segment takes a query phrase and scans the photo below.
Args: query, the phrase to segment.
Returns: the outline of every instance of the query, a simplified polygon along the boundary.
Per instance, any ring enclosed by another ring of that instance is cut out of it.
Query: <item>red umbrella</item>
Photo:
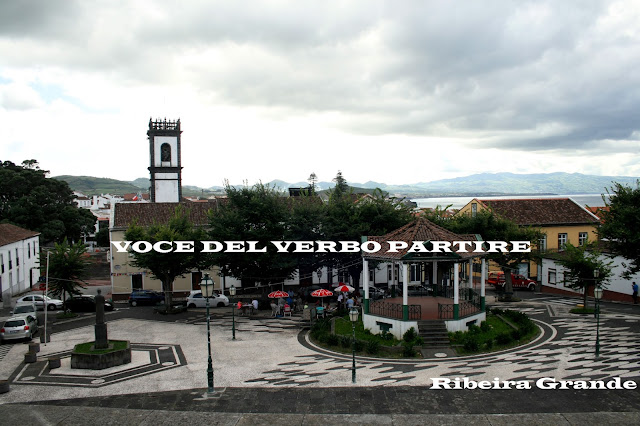
[[[289,297],[289,294],[286,292],[281,290],[277,290],[277,291],[272,292],[269,294],[268,295],[269,298],[285,298]]]
[[[339,286],[334,290],[341,292],[351,292],[355,290],[354,288],[348,285],[343,284]]]
[[[319,297],[321,298],[331,296],[333,295],[333,292],[329,290],[323,289],[318,289],[311,293],[311,296],[314,297]],[[322,305],[323,307],[323,302]]]

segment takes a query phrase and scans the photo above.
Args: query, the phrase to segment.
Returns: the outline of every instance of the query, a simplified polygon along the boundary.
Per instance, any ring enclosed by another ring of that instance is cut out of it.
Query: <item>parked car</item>
[[[133,290],[129,297],[129,304],[132,306],[143,305],[145,304],[150,305],[154,305],[159,303],[163,303],[165,299],[164,293],[154,291],[150,290]]]
[[[370,286],[369,287],[369,298],[372,300],[378,300],[384,298],[384,294],[385,294],[384,290],[381,289],[376,287]]]
[[[40,294],[28,294],[16,300],[16,304],[29,303],[34,303],[38,310],[44,310],[46,305],[47,310],[51,310],[62,309],[63,305],[62,300],[52,298],[48,296],[44,296]]]
[[[192,290],[189,295],[187,299],[187,308],[206,307],[206,298],[203,297],[201,290]],[[227,296],[219,294],[214,292],[212,296],[209,301],[210,306],[217,307],[229,306],[229,300]]]
[[[22,303],[17,303],[14,309],[10,313],[11,316],[21,316],[30,314],[36,317],[37,309],[36,305],[32,302],[24,302]]]
[[[512,287],[515,289],[526,289],[531,291],[535,291],[537,283],[535,281],[525,277],[519,274],[511,274]],[[503,272],[490,272],[486,283],[493,285],[497,290],[503,290],[505,285],[505,278]]]
[[[33,336],[38,330],[37,318],[34,315],[29,314],[24,316],[14,316],[6,320],[0,331],[0,340],[4,341],[7,340],[13,340],[26,339],[31,340]]]
[[[74,312],[96,312],[96,305],[95,296],[91,295],[76,295],[67,299],[65,302],[66,309],[70,310]],[[110,301],[105,300],[104,307],[104,311],[113,311],[114,307]]]

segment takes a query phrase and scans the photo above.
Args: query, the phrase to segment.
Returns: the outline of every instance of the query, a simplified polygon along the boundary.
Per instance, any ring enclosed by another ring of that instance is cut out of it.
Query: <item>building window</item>
[[[556,283],[556,270],[554,269],[549,269],[548,272],[548,283],[551,284],[555,285]]]
[[[8,270],[11,270],[12,268],[12,260],[11,253],[12,252],[8,251]]]
[[[411,264],[410,267],[410,282],[419,282],[420,280],[420,264]]]
[[[133,291],[134,290],[142,289],[143,287],[143,282],[142,275],[140,274],[136,274],[131,276],[131,282]]]
[[[558,236],[558,250],[560,251],[564,250],[564,248],[568,242],[568,238],[567,233],[559,233]]]
[[[19,261],[19,251],[16,247],[15,251],[16,253],[16,266],[19,266],[20,262]]]
[[[31,257],[31,243],[28,243],[28,249],[27,251],[28,259],[32,258]]]
[[[471,209],[472,217],[476,217],[477,213],[477,203],[472,203],[471,205]]]
[[[338,281],[343,283],[348,284],[349,282],[349,276],[348,271],[344,270],[345,271],[339,271],[338,274]]]
[[[0,254],[0,263],[1,271],[0,273],[4,273],[5,269],[4,260],[4,255],[2,254]]]
[[[370,269],[369,272],[369,283],[371,284],[375,284],[375,271],[374,269]]]
[[[171,146],[167,143],[163,143],[161,146],[161,161],[164,162],[170,162],[171,160]]]
[[[588,240],[588,233],[586,232],[580,232],[579,235],[579,245],[582,246],[586,244]]]
[[[546,252],[547,248],[547,236],[548,235],[544,234],[543,235],[539,240],[539,248],[540,252]]]
[[[395,284],[395,282],[399,282],[400,280],[400,276],[399,278],[400,272],[400,270],[399,265],[395,265],[395,280],[396,281],[391,284]],[[394,277],[392,277],[392,267],[390,264],[388,267],[388,281],[392,281],[392,280]]]

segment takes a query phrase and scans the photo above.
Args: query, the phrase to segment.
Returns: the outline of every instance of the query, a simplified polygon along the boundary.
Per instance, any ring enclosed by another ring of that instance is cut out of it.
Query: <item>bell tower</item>
[[[150,146],[150,166],[148,169],[150,172],[150,190],[151,202],[179,202],[182,197],[181,182],[181,139],[180,120],[174,121],[167,121],[165,117],[164,121],[159,119],[157,121],[149,120],[149,129],[147,133]]]

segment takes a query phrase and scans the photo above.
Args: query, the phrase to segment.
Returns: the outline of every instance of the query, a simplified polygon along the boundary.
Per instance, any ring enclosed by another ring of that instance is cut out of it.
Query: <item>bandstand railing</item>
[[[403,313],[402,304],[393,303],[381,301],[375,301],[370,304],[369,310],[369,314],[394,319],[403,319]],[[409,320],[417,320],[421,319],[421,305],[408,305],[409,316]]]

